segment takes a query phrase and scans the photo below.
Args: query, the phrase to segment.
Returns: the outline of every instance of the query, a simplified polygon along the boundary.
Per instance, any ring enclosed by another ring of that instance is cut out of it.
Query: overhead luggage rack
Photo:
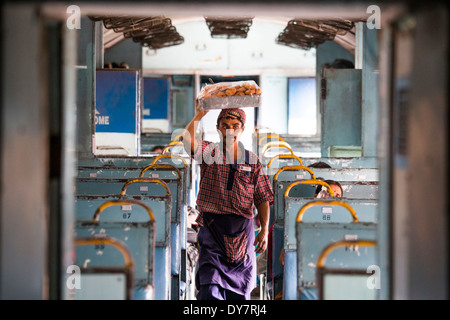
[[[225,18],[227,17],[205,17],[206,23],[211,33],[212,38],[230,39],[239,38],[246,38],[251,25],[252,25],[253,17]]]
[[[107,29],[113,30],[117,33],[122,33],[124,38],[132,38],[134,42],[138,42],[143,46],[155,49],[181,44],[184,42],[184,38],[180,35],[172,24],[171,19],[161,16],[145,17],[115,16],[117,17],[103,16],[90,16],[90,19],[97,21],[103,21],[103,25]]]
[[[135,37],[132,39],[136,42],[140,42],[143,46],[155,49],[181,44],[184,42],[184,38],[176,31],[175,27],[171,27],[157,32],[152,33],[148,33],[148,34],[142,37]]]
[[[169,29],[176,31],[175,27],[171,25],[171,20],[168,18],[159,17],[155,17],[155,18],[141,24],[137,27],[131,26],[132,27],[122,31],[124,33],[124,37],[137,39],[144,36],[162,32]]]
[[[354,22],[349,20],[340,19],[324,20],[294,20],[289,21],[283,32],[280,33],[276,40],[277,44],[289,46],[294,48],[309,49],[318,45],[328,40],[333,40],[338,35],[344,35],[354,27]]]

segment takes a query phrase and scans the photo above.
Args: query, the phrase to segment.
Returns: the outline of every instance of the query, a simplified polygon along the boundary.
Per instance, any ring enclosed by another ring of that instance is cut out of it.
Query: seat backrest
[[[161,154],[165,155],[170,154],[178,154],[176,155],[182,154],[186,154],[185,150],[184,149],[184,145],[182,141],[172,141],[162,150]]]
[[[146,196],[150,195],[159,196],[166,196],[171,195],[172,201],[171,222],[179,222],[181,218],[181,199],[182,185],[181,178],[169,179],[161,177],[167,171],[158,171],[157,175],[161,178],[151,178],[141,177],[127,180],[123,185],[120,191],[120,195],[139,196]]]
[[[318,299],[323,300],[371,300],[378,299],[380,286],[379,268],[376,264],[376,241],[370,240],[343,240],[331,243],[322,250],[317,260],[317,277]]]
[[[89,168],[79,168],[77,172],[77,178],[98,178],[117,179],[121,179],[138,178],[141,168],[106,168],[98,167],[100,168],[91,167]]]
[[[105,158],[83,158],[78,160],[77,173],[77,178],[102,178],[125,179],[134,178],[138,177],[141,170],[153,161],[153,157],[143,158],[135,158],[131,157],[121,158]]]
[[[379,182],[379,169],[375,168],[312,168],[312,170],[317,177],[321,177],[325,180],[347,181],[358,182]]]
[[[182,205],[186,203],[186,196],[187,192],[186,181],[186,176],[187,168],[176,168],[173,164],[165,163],[153,163],[143,168],[138,177],[147,177],[160,179],[168,183],[170,189],[174,199],[176,199],[177,204],[176,206],[176,210],[179,211]],[[176,183],[176,190],[173,184],[173,180],[178,180]]]
[[[171,154],[165,155],[167,154],[163,154],[156,157],[152,160],[152,164],[166,164],[171,165],[177,168],[181,174],[181,178],[183,187],[181,195],[182,203],[187,203],[187,190],[191,188],[191,169],[190,165],[185,157],[180,156]]]
[[[304,222],[351,222],[351,217],[346,208],[327,205],[327,203],[335,201],[345,202],[352,207],[357,215],[360,222],[378,223],[378,200],[348,199],[340,199],[334,198],[332,199],[322,199],[324,205],[311,208],[304,216]],[[284,248],[287,250],[296,250],[297,241],[296,236],[296,219],[301,208],[308,203],[317,200],[313,198],[290,198],[286,198],[286,207],[284,225]]]
[[[130,200],[138,200],[144,203],[152,209],[156,221],[155,238],[155,245],[158,246],[168,247],[170,244],[170,228],[171,208],[172,202],[170,196],[161,197],[159,196],[122,196],[118,195],[102,196],[92,196],[75,196],[75,221],[91,221],[96,211],[100,206],[109,201]],[[148,213],[141,207],[129,203],[118,206],[109,207],[107,212],[102,217],[102,221],[131,223],[138,222],[144,222],[148,221]]]
[[[103,265],[89,266],[77,266],[79,269],[79,279],[75,279],[78,283],[74,290],[68,290],[66,299],[75,300],[129,300],[133,298],[134,274],[135,263],[133,257],[124,243],[114,238],[106,237],[98,238],[92,237],[76,238],[74,244],[77,253],[81,246],[89,246],[92,248],[103,248],[102,254],[107,255],[115,251],[109,249],[114,249],[122,255],[123,264],[118,266]],[[75,272],[71,277],[78,275]]]
[[[275,133],[271,132],[263,132],[259,133],[259,131],[255,136],[254,144],[255,152],[259,157],[261,156],[262,152],[261,152],[263,147],[269,142],[274,142],[278,141],[283,142],[284,140],[282,137]]]
[[[361,182],[353,181],[340,181],[343,190],[343,194],[345,198],[352,199],[379,199],[379,183],[376,181]]]
[[[276,157],[278,155],[290,155],[294,156],[294,153],[290,147],[284,143],[279,143],[281,144],[271,145],[265,148],[264,152],[260,152],[260,157],[259,157],[261,162],[264,167],[268,167],[268,165],[272,158]]]
[[[326,180],[333,180],[337,181],[341,184],[343,191],[343,197],[351,199],[378,199],[379,169],[375,168],[346,168],[348,167],[336,168],[311,168],[316,177]]]
[[[344,157],[304,157],[304,165],[309,166],[312,164],[319,162],[324,162],[328,164],[333,168],[378,168],[379,166],[377,157],[350,157],[352,158]]]
[[[298,290],[302,292],[312,288],[317,289],[316,284],[316,260],[324,248],[330,243],[342,240],[357,240],[361,239],[376,240],[376,224],[372,223],[360,222],[353,208],[344,202],[335,200],[326,201],[320,200],[314,200],[304,205],[297,215],[296,223],[297,255],[297,282]],[[327,215],[330,207],[333,207],[333,211],[330,215],[330,220],[323,219],[323,214]],[[343,222],[345,215],[345,211],[349,221]],[[338,206],[345,210],[337,210]]]
[[[76,178],[76,195],[116,195],[120,194],[125,184],[130,183],[129,181],[137,179],[149,179],[147,178],[138,178],[125,179],[105,178]],[[134,187],[138,186],[138,191],[131,189],[133,194],[138,195],[164,195],[166,191],[166,183],[173,182],[177,183],[177,178],[173,179],[165,179],[163,184],[153,183],[151,188],[146,188],[144,185],[143,188],[139,188],[142,185],[134,185]],[[157,180],[163,181],[161,178]],[[131,191],[127,193],[131,194]]]
[[[314,174],[309,168],[302,166],[285,166],[287,167],[280,168],[273,177],[273,181],[272,183],[274,195],[274,201],[273,206],[275,223],[282,223],[284,219],[284,215],[285,203],[284,199],[286,190],[289,187],[289,195],[292,197],[314,197],[315,187],[307,184],[302,184],[298,183],[290,187],[292,183],[305,180],[314,180],[315,178]]]
[[[172,195],[173,202],[172,205],[171,233],[171,271],[172,275],[178,275],[182,267],[181,263],[182,257],[182,250],[187,248],[186,238],[187,207],[182,202],[182,196],[181,198],[182,191],[186,191],[186,187],[183,183],[181,171],[172,164],[162,163],[152,163],[141,171],[140,178],[146,177],[144,175],[149,175],[166,181]],[[173,183],[173,179],[172,175],[176,173],[176,184]],[[165,180],[165,176],[169,175],[171,182]],[[174,288],[173,292],[180,291]]]
[[[154,259],[154,255],[156,239],[155,228],[155,218],[152,210],[143,202],[133,199],[122,199],[108,201],[99,206],[90,221],[84,221],[78,220],[75,224],[75,234],[77,238],[82,238],[93,237],[98,239],[102,239],[106,237],[117,239],[125,244],[133,258],[135,267],[134,281],[135,285],[153,285]],[[76,264],[84,268],[88,267],[105,266],[115,267],[123,265],[123,257],[121,253],[103,246],[83,246],[77,248],[76,255]],[[138,205],[145,209],[148,215],[148,220],[143,222],[106,221],[101,218],[108,215],[109,208],[120,207],[125,205]],[[112,252],[104,252],[106,250]]]
[[[260,151],[261,154],[264,155],[266,151],[267,150],[271,148],[284,148],[290,150],[292,150],[291,146],[286,142],[281,140],[276,140],[278,141],[269,141],[265,143],[262,147]]]
[[[331,188],[326,182],[315,179],[307,179],[298,181],[290,182],[284,190],[283,197],[282,211],[278,211],[278,216],[275,216],[276,223],[288,226],[294,226],[298,211],[300,210],[299,204],[302,205],[314,199],[315,190],[318,185],[326,187],[330,194],[334,196],[333,190]],[[295,229],[292,227],[292,230],[288,229],[295,236]],[[280,193],[277,197],[281,197]],[[285,233],[289,231],[285,229]]]
[[[303,162],[301,158],[293,154],[288,153],[290,154],[277,154],[271,157],[266,163],[262,163],[266,170],[268,175],[272,177],[277,173],[280,168],[294,166],[303,166]]]

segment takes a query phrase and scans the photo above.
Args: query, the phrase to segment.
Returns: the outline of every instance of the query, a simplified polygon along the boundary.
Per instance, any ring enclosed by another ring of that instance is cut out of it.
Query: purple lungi
[[[219,296],[210,292],[217,292],[216,288],[213,290],[210,288],[219,286],[219,292],[231,291],[227,298],[234,300],[238,299],[235,294],[241,295],[249,300],[251,292],[256,287],[256,256],[254,250],[254,233],[253,220],[240,216],[232,214],[223,214],[203,213],[203,227],[201,227],[198,237],[200,248],[198,263],[198,270],[196,276],[196,285],[199,292],[197,299],[227,299],[226,293]]]

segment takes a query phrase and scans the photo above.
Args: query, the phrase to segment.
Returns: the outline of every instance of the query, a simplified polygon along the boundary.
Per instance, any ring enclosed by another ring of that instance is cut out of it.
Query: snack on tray
[[[222,82],[204,86],[198,96],[199,108],[201,110],[233,108],[252,107],[259,107],[260,105],[261,90],[254,80],[247,80],[248,81]]]

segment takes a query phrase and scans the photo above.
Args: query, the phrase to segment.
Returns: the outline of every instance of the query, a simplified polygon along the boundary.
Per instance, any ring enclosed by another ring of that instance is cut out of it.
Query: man
[[[252,289],[256,287],[256,258],[254,245],[257,253],[262,253],[267,249],[268,237],[269,207],[273,200],[273,192],[269,181],[257,156],[253,153],[245,149],[240,139],[245,127],[246,115],[242,109],[222,109],[217,120],[217,127],[220,137],[220,142],[196,141],[195,134],[199,122],[208,111],[202,111],[197,109],[196,113],[187,127],[182,139],[186,152],[201,164],[201,178],[197,202],[199,212],[198,223],[201,227],[198,235],[200,250],[196,278],[197,300],[249,300]],[[254,237],[253,214],[253,206],[256,206],[261,227],[258,236]]]

